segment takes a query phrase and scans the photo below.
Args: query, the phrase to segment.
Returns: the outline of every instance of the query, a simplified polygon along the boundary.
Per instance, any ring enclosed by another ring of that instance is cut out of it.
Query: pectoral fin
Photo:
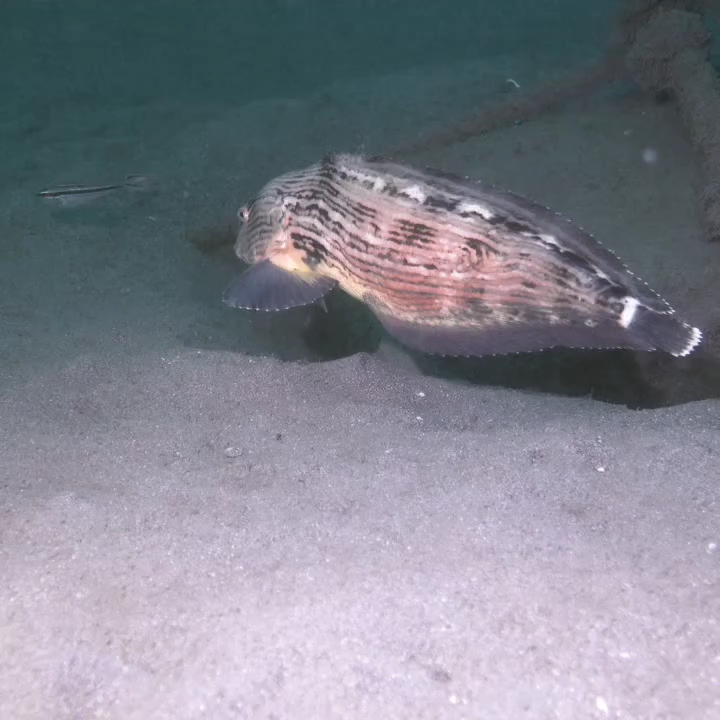
[[[232,307],[253,310],[278,311],[311,304],[319,300],[336,286],[336,281],[317,275],[301,276],[279,268],[267,259],[251,267],[239,276],[228,286],[223,295],[223,302]]]

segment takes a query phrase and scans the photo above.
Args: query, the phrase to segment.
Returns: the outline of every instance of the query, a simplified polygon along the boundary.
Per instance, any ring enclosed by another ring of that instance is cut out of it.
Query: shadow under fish
[[[234,308],[275,311],[316,303],[337,287],[369,308],[389,333],[414,351],[443,356],[482,356],[536,351],[552,348],[619,348],[646,351],[660,350],[680,358],[690,354],[702,341],[702,332],[679,319],[672,308],[625,267],[615,255],[567,219],[534,202],[486,184],[430,170],[419,170],[380,159],[344,154],[330,156],[308,168],[283,175],[267,183],[239,214],[241,225],[235,244],[236,255],[251,266],[225,290],[223,301]]]

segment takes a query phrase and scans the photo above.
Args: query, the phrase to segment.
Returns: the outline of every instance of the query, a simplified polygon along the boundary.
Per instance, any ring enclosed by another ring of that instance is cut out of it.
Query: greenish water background
[[[349,0],[263,0],[250,2],[166,0],[114,2],[87,0],[4,0],[0,28],[0,87],[5,115],[20,104],[40,116],[67,106],[80,108],[86,105],[140,103],[165,98],[182,101],[235,104],[275,96],[302,96],[329,82],[360,76],[392,72],[404,68],[516,53],[521,56],[555,56],[573,64],[603,47],[615,3],[609,2],[580,3],[573,0],[530,2],[523,0],[483,1]]]

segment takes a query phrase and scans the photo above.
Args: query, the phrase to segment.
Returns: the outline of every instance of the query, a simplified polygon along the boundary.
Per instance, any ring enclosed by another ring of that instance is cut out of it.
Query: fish
[[[418,169],[383,158],[341,153],[329,155],[309,167],[285,173],[269,181],[237,212],[240,223],[234,246],[235,254],[249,267],[231,282],[221,297],[228,307],[273,312],[316,303],[336,287],[367,305],[390,335],[412,350],[434,355],[476,357],[547,350],[553,347],[661,351],[680,358],[689,355],[702,342],[703,332],[680,319],[670,305],[644,283],[594,237],[562,215],[520,195],[477,180],[430,169]]]
[[[122,182],[97,185],[82,185],[78,184],[60,185],[39,191],[37,196],[50,204],[63,208],[78,207],[116,193],[121,190],[140,191],[146,190],[148,185],[148,179],[143,175],[129,174]]]

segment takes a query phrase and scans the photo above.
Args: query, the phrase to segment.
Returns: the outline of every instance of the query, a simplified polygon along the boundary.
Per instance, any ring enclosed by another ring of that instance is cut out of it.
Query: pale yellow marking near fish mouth
[[[317,276],[318,273],[309,268],[305,262],[306,254],[301,250],[292,247],[280,250],[270,254],[267,258],[273,265],[286,271],[306,279]]]

